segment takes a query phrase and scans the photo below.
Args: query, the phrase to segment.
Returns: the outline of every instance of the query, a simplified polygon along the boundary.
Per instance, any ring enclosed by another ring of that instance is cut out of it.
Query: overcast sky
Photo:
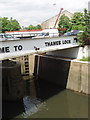
[[[90,0],[0,0],[0,17],[8,17],[8,18],[12,17],[17,20],[20,24],[22,26],[29,26],[31,24],[35,25],[40,24],[44,21],[48,19],[53,16],[58,14],[60,10],[60,8],[64,8],[64,10],[67,10],[72,13],[75,12],[79,12],[79,11],[81,12],[85,9],[83,8],[88,8],[88,1]]]

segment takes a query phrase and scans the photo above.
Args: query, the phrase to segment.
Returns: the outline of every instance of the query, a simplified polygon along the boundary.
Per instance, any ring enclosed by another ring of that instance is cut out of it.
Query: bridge
[[[40,54],[52,51],[61,50],[62,50],[75,47],[79,46],[77,44],[77,40],[76,36],[69,36],[67,37],[46,37],[38,38],[24,39],[8,40],[1,40],[0,43],[0,60],[4,60],[6,59],[18,57],[27,55],[36,54]]]
[[[48,83],[51,84],[53,84],[60,87],[60,88],[65,89],[65,88],[81,92],[89,94],[90,92],[88,92],[88,75],[87,77],[88,71],[88,66],[87,64],[83,64],[80,62],[74,61],[71,59],[76,58],[77,58],[79,51],[79,47],[77,43],[77,39],[76,36],[69,36],[67,37],[50,37],[26,39],[6,40],[1,40],[0,43],[0,61],[8,59],[20,57],[28,55],[29,57],[29,55],[33,55],[33,56],[34,57],[30,56],[28,60],[29,62],[28,68],[30,68],[30,70],[28,76],[29,78],[31,74],[32,75],[37,79],[35,79],[36,85],[38,81],[38,83],[40,90],[41,93],[39,94],[43,95],[43,90],[47,91],[47,87]],[[20,71],[20,69],[24,64],[20,64],[23,65],[18,67],[20,68],[16,70],[15,68],[14,71],[10,68],[8,67],[7,66],[5,71],[3,68],[2,72],[3,71],[2,79],[5,79],[2,81],[8,82],[8,86],[9,84],[11,89],[10,99],[12,95],[12,99],[17,99],[18,97],[18,93],[20,93],[19,97],[21,97],[23,96],[22,91],[22,85],[18,85],[18,83],[17,82],[16,88],[12,88],[13,85],[15,80],[11,78],[15,75],[17,81],[16,72],[18,76],[18,70]],[[12,81],[12,85],[11,87],[10,81]],[[10,76],[9,82],[8,79],[9,77],[6,76]],[[82,75],[85,75],[85,77],[82,77]],[[3,61],[3,63],[6,62],[8,61]],[[47,53],[43,55],[42,56],[43,53]],[[2,68],[2,63],[1,65],[1,70]],[[35,57],[33,54],[36,54]],[[5,89],[5,93],[7,92]],[[12,91],[15,90],[15,92]],[[39,54],[41,55],[36,55]],[[65,59],[68,58],[70,59]],[[25,75],[27,74],[22,74]],[[5,97],[8,98],[10,97]],[[44,89],[43,87],[44,85]]]

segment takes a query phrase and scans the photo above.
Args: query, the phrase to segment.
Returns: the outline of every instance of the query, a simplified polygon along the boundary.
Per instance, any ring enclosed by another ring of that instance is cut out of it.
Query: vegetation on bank
[[[71,20],[66,16],[64,15],[62,15],[58,24],[59,27],[62,28],[66,28],[66,31],[63,31],[63,33],[71,30],[74,30],[85,31],[83,32],[79,34],[78,33],[77,39],[78,37],[79,44],[80,46],[89,45],[90,45],[90,11],[87,11],[85,8],[84,13],[79,12],[75,12]],[[60,31],[61,33],[62,35],[62,31]]]
[[[79,60],[81,61],[86,61],[90,62],[90,57],[83,57],[83,58]]]
[[[72,18],[70,20],[67,16],[63,15],[62,15],[60,19],[58,24],[58,28],[65,28],[66,30],[60,31],[59,30],[60,34],[62,34],[68,31],[74,30],[78,30],[85,31],[83,32],[79,34],[78,33],[77,39],[78,37],[79,44],[80,46],[89,45],[90,45],[90,11],[87,11],[85,8],[84,13],[79,12],[75,12]],[[33,30],[42,29],[41,26],[42,25],[35,25],[37,26],[30,25],[27,27],[21,27],[18,21],[17,20],[12,18],[12,16],[9,20],[8,17],[2,17],[4,18],[0,18],[0,32],[11,31],[26,30]]]
[[[21,29],[19,22],[17,20],[12,18],[12,16],[9,20],[8,17],[2,17],[4,18],[0,18],[0,20],[1,26],[0,24],[1,28],[1,32],[10,31],[16,31]]]
[[[62,15],[59,21],[58,26],[60,28],[66,28],[66,31],[63,32],[66,32],[72,30],[83,30],[84,31],[86,29],[85,24],[88,24],[88,21],[84,21],[87,19],[89,19],[89,22],[90,22],[89,16],[90,18],[90,12],[89,14],[85,8],[84,13],[84,14],[80,12],[75,12],[72,18],[70,20],[67,16],[63,15]],[[8,17],[4,17],[2,18],[1,16],[0,21],[0,22],[2,26],[2,30],[3,32],[6,31],[13,31],[23,29],[28,30],[32,30],[41,29],[41,25],[38,25],[34,26],[30,24],[28,27],[24,27],[24,26],[21,27],[19,22],[15,19],[12,18],[12,16],[9,20]]]
[[[82,46],[86,45],[90,45],[90,11],[87,11],[85,8],[84,13],[84,32],[79,34],[77,37],[79,41],[79,44]]]
[[[35,30],[42,29],[41,25],[37,24],[39,25],[33,26],[34,25],[30,25],[25,29],[30,30]]]
[[[63,15],[62,15],[60,19],[58,24],[59,28],[67,28],[65,29],[67,30],[62,32],[67,32],[73,30],[79,30],[84,31],[84,17],[83,13],[79,12],[75,12],[72,18],[70,20],[67,16]]]
[[[0,18],[0,32],[4,32],[3,33],[6,31],[13,31],[26,30],[33,30],[42,29],[41,26],[40,24],[39,26],[39,24],[35,26],[31,25],[30,25],[27,27],[22,27],[24,26],[21,27],[19,22],[15,19],[12,18],[12,16],[9,20],[8,17],[2,17],[4,18]]]

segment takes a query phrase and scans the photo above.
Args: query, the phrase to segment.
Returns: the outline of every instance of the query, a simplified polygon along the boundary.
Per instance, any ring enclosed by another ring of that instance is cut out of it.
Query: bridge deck
[[[6,59],[18,57],[32,54],[39,54],[51,51],[59,50],[63,49],[67,49],[69,48],[78,46],[76,42],[76,36],[68,36],[70,37],[65,37],[49,38],[44,38],[40,39],[42,38],[34,39],[27,39],[21,40],[23,39],[18,40],[14,40],[0,41],[0,60],[4,60]]]

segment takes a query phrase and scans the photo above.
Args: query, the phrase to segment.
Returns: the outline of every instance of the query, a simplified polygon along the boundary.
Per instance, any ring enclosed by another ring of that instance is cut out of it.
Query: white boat
[[[12,35],[11,35],[4,33],[0,33],[0,41],[9,40],[16,40],[20,38],[17,38]]]
[[[53,29],[49,29],[35,30],[28,30],[14,31],[6,31],[6,35],[11,35],[17,38],[21,38],[19,39],[26,38],[38,38],[51,37],[55,37],[59,36],[59,34],[58,29],[54,28]]]

